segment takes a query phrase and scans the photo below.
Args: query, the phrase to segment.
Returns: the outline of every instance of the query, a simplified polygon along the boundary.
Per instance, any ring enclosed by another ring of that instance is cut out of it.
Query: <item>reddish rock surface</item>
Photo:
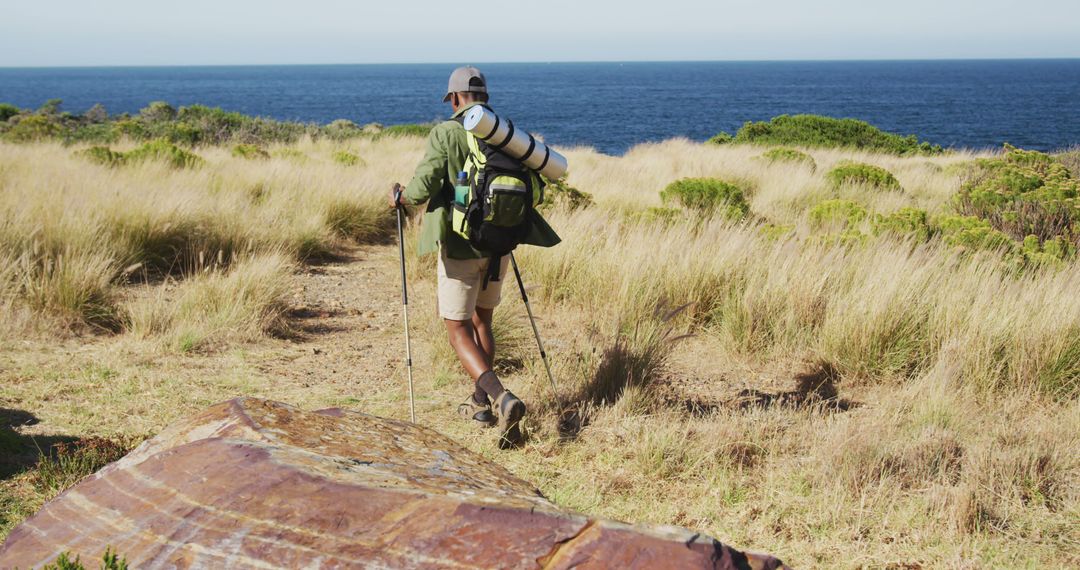
[[[413,424],[339,410],[305,412],[278,402],[242,398],[215,406],[172,427],[58,497],[14,530],[0,550],[0,568],[37,567],[67,551],[92,561],[110,545],[136,568],[674,568],[767,569],[784,567],[772,557],[741,553],[703,535],[672,527],[650,528],[592,519],[563,510],[544,499],[532,485],[433,431]]]

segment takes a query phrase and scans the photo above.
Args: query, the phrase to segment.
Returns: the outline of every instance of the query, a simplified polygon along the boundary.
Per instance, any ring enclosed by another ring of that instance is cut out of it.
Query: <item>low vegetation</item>
[[[768,150],[764,153],[761,158],[771,163],[790,163],[804,165],[812,170],[816,170],[816,163],[812,157],[807,154],[794,149],[779,147]]]
[[[774,118],[767,122],[748,122],[733,136],[722,133],[709,142],[724,144],[729,142],[762,145],[786,145],[815,148],[841,148],[870,151],[904,156],[915,155],[934,155],[943,153],[942,147],[925,142],[920,142],[915,135],[903,136],[883,131],[863,121],[847,118],[842,119],[806,114],[790,116],[782,115]]]
[[[467,391],[434,308],[434,263],[407,247],[418,399],[424,421],[513,470],[561,505],[599,516],[693,527],[737,546],[776,553],[795,567],[1073,567],[1080,561],[1074,533],[1080,486],[1075,434],[1080,430],[1080,265],[1076,257],[1075,177],[1060,158],[1008,148],[999,153],[940,152],[908,138],[808,119],[775,121],[761,134],[717,146],[678,140],[639,146],[618,158],[583,149],[563,149],[574,167],[567,179],[549,182],[544,214],[565,241],[556,248],[516,251],[566,406],[553,397],[511,281],[497,316],[498,371],[529,404],[528,445],[521,451],[498,452],[489,434],[444,418]],[[359,242],[382,271],[333,285],[385,296],[387,312],[400,310],[390,212],[384,203],[388,182],[406,180],[424,148],[418,132],[375,139],[358,126],[339,122],[288,145],[245,138],[238,122],[219,145],[170,143],[202,159],[197,168],[173,168],[168,157],[129,163],[124,157],[151,140],[126,135],[108,143],[0,142],[0,313],[5,360],[0,376],[0,407],[33,409],[43,424],[0,426],[0,449],[20,445],[29,432],[140,436],[211,403],[239,393],[267,396],[311,407],[362,405],[366,412],[405,418],[396,326],[387,333],[379,315],[367,317],[342,346],[292,342],[297,334],[317,339],[350,307],[305,307],[296,268],[333,258]],[[49,494],[78,478],[34,460],[0,480],[1,533],[34,511]],[[306,369],[283,374],[271,365],[310,366],[317,351],[377,352],[384,341],[395,345],[366,372]],[[158,104],[130,121],[178,123],[182,112]],[[817,166],[787,151],[763,157],[761,144],[798,146]],[[312,265],[302,270],[334,279],[340,265]],[[243,143],[266,151],[255,160],[233,148]],[[336,156],[344,152],[365,160],[345,168]],[[53,115],[0,109],[11,118]]]
[[[892,174],[883,168],[874,165],[851,162],[846,162],[838,165],[828,172],[826,176],[831,185],[836,189],[846,185],[858,186],[874,190],[902,190],[900,184]]]
[[[718,214],[725,218],[735,220],[740,219],[749,213],[749,206],[742,190],[738,185],[718,179],[704,178],[686,178],[670,183],[660,194],[663,203],[679,205],[688,210],[705,215]]]
[[[434,124],[412,124],[384,126],[374,124],[361,126],[343,119],[322,126],[304,123],[246,116],[240,113],[199,105],[175,107],[165,102],[153,102],[135,115],[123,114],[112,116],[99,104],[80,115],[61,111],[61,100],[50,100],[37,110],[24,109],[0,102],[0,140],[21,143],[52,140],[60,140],[67,144],[88,144],[111,145],[123,140],[146,141],[162,140],[184,147],[231,144],[246,145],[240,152],[247,152],[253,147],[295,143],[306,138],[342,141],[354,138],[376,138],[388,136],[425,136]]]

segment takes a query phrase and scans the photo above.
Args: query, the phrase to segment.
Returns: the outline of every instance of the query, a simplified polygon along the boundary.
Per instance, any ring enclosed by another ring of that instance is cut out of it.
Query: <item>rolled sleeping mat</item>
[[[491,146],[522,162],[525,166],[542,174],[549,179],[559,179],[567,172],[568,164],[567,159],[524,130],[516,128],[511,121],[501,119],[491,110],[478,105],[471,108],[464,116],[463,125],[465,129]]]

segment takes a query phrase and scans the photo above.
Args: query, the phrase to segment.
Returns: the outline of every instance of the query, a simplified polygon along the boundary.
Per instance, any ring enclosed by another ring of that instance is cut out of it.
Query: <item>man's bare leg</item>
[[[492,329],[493,315],[494,310],[485,308],[477,307],[472,320],[473,331],[477,346],[486,354],[488,367],[493,369],[494,365],[495,347],[495,342]]]

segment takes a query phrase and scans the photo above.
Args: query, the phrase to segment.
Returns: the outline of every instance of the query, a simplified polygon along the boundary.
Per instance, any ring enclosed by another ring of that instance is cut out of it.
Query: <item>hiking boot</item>
[[[482,404],[475,401],[471,394],[465,401],[458,405],[458,413],[463,416],[479,422],[485,427],[493,427],[498,421],[492,411],[491,406],[486,403]]]
[[[494,406],[497,411],[500,436],[498,444],[500,449],[506,449],[520,445],[523,440],[519,424],[526,411],[526,405],[508,390],[504,390],[500,396],[494,401]]]

